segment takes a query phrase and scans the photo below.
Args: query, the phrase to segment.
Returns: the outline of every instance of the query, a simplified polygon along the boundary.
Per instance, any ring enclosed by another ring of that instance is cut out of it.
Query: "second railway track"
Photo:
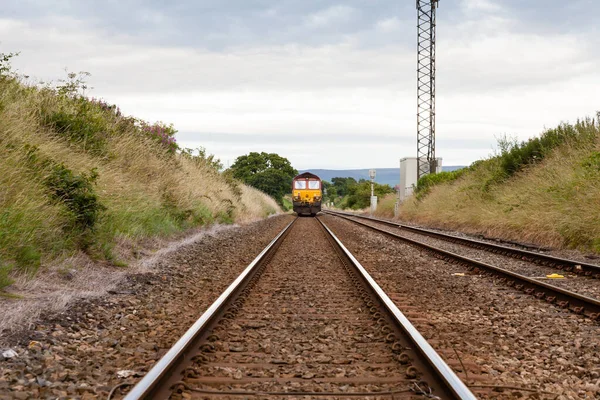
[[[277,397],[366,398],[407,398],[476,399],[473,395],[410,323],[335,236],[317,219],[296,219],[275,239],[127,396],[127,399],[154,398],[227,398],[273,396]]]
[[[407,227],[391,221],[345,213],[327,211],[325,213],[350,221],[381,233],[423,248],[437,256],[463,265],[475,270],[489,272],[499,276],[509,285],[573,311],[584,314],[593,319],[600,319],[600,285],[597,280],[592,278],[600,267],[571,260],[557,258],[533,252],[458,237],[418,228]],[[569,274],[568,279],[554,280],[550,281],[545,279],[545,275],[565,269]]]

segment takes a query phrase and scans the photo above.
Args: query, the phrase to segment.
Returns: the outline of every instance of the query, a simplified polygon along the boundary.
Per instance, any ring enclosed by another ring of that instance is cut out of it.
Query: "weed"
[[[171,153],[175,153],[179,148],[176,142],[175,135],[177,132],[172,125],[167,125],[159,122],[152,125],[143,123],[141,129],[144,134],[156,141],[165,147]]]
[[[60,96],[66,96],[76,98],[85,94],[85,90],[90,88],[87,83],[87,79],[92,75],[89,72],[81,71],[77,73],[67,71],[67,79],[62,79],[58,81],[62,84],[56,87],[57,91]]]
[[[0,290],[10,285],[14,282],[10,277],[10,272],[12,271],[12,267],[10,266],[0,264]]]
[[[37,249],[32,246],[26,245],[18,248],[15,256],[15,260],[20,270],[25,272],[30,275],[34,275],[37,271],[41,265],[41,254]]]
[[[51,174],[45,180],[45,184],[49,190],[51,198],[65,206],[70,213],[74,227],[82,233],[82,247],[85,248],[89,247],[88,239],[87,235],[93,230],[99,217],[100,213],[106,209],[99,201],[94,189],[94,184],[98,177],[96,169],[94,169],[88,174],[76,174],[71,170],[61,164],[54,167]]]
[[[582,163],[582,166],[588,170],[593,171],[595,172],[600,171],[600,152],[596,151],[594,151],[591,155],[585,158]]]

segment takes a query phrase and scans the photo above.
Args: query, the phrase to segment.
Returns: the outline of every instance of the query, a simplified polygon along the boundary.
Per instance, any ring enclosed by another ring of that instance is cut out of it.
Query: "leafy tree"
[[[369,206],[370,202],[371,188],[371,182],[367,180],[361,179],[357,184],[349,187],[349,191],[346,206],[355,209],[361,209]],[[390,193],[394,193],[394,189],[389,185],[385,184],[385,185],[374,183],[374,194],[380,198]]]
[[[349,194],[350,188],[354,187],[357,183],[356,179],[349,177],[333,177],[332,180],[332,184],[335,189],[337,196],[345,196]]]
[[[238,157],[229,170],[235,178],[268,194],[277,200],[281,205],[283,200],[283,196],[290,191],[292,179],[298,174],[298,171],[292,167],[289,160],[274,153],[260,152],[262,153],[252,152],[248,154]]]
[[[331,183],[327,181],[323,180],[322,182],[324,191],[323,196],[324,200],[328,202],[333,201],[338,197],[337,188]]]

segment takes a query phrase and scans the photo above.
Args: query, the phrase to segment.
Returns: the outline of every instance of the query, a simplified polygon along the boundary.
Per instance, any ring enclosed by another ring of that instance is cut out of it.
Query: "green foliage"
[[[87,79],[92,75],[89,72],[81,71],[77,73],[71,72],[67,72],[67,79],[59,80],[61,84],[56,87],[57,91],[60,96],[66,96],[74,98],[84,94],[89,87],[87,83]]]
[[[574,125],[564,123],[555,128],[544,131],[541,135],[522,142],[504,136],[498,140],[499,154],[486,160],[478,160],[469,167],[454,171],[427,175],[419,179],[415,192],[417,200],[422,200],[430,191],[433,186],[453,181],[459,178],[469,171],[476,173],[480,170],[489,170],[489,175],[480,188],[483,193],[489,192],[492,187],[503,182],[527,166],[540,162],[556,148],[566,143],[576,146],[592,142],[596,137],[597,122],[590,118],[579,121]],[[592,169],[597,161],[593,157],[583,162]]]
[[[360,209],[370,206],[371,186],[371,182],[367,180],[362,179],[357,182],[355,178],[349,177],[333,177],[331,183],[324,181],[323,187],[327,190],[326,201],[333,201],[336,206],[343,209],[347,208]],[[394,189],[387,184],[383,185],[374,182],[374,194],[379,198],[383,198],[386,194],[394,193]]]
[[[600,152],[596,151],[590,155],[590,156],[583,160],[582,165],[584,168],[590,171],[599,172],[600,170]]]
[[[215,171],[219,171],[224,167],[220,160],[211,154],[207,154],[205,147],[199,147],[195,149],[187,148],[181,148],[181,154],[186,157],[193,161],[200,166],[206,166],[215,170]]]
[[[252,152],[247,155],[238,157],[234,163],[229,169],[233,177],[270,195],[280,204],[282,204],[283,196],[290,191],[292,179],[298,174],[297,170],[292,167],[289,160],[274,153],[256,152]]]
[[[233,193],[239,201],[241,199],[243,193],[242,190],[240,186],[240,181],[238,181],[235,177],[234,179],[233,173],[234,172],[229,169],[225,171],[220,175],[224,178],[226,184],[230,187]]]
[[[371,182],[363,179],[362,179],[355,185],[351,185],[348,189],[348,194],[346,203],[346,207],[354,209],[362,209],[370,206],[371,187]],[[390,185],[386,184],[382,185],[383,184],[374,183],[374,195],[381,199],[387,194],[394,193],[394,189]]]
[[[41,265],[41,255],[39,251],[34,247],[29,245],[25,245],[19,247],[16,252],[15,261],[20,268],[20,270],[25,272],[31,275],[35,274]]]
[[[46,178],[44,182],[48,189],[52,199],[64,205],[69,212],[74,227],[84,234],[93,231],[100,214],[105,208],[99,201],[94,189],[94,185],[98,175],[95,169],[88,174],[76,174],[62,164],[55,166],[50,175]],[[81,244],[85,248],[89,246],[88,242],[84,240]]]
[[[16,52],[18,53],[0,53],[0,79],[4,78],[11,75],[12,70],[11,63],[11,59],[19,55],[20,53]]]
[[[104,113],[100,111],[96,105],[87,99],[83,98],[77,98],[73,99],[66,99],[58,109],[47,112],[44,119],[45,125],[52,129],[59,135],[65,137],[72,142],[77,144],[82,147],[84,151],[88,151],[95,155],[101,155],[105,153],[110,129],[108,126]]]
[[[579,121],[574,125],[564,123],[555,128],[546,130],[539,137],[535,137],[526,141],[519,142],[505,138],[499,139],[499,146],[501,153],[497,156],[500,160],[500,181],[513,175],[527,165],[538,162],[545,158],[551,151],[566,142],[569,142],[575,145],[582,142],[588,142],[596,137],[594,129],[595,121],[586,118],[585,120]]]
[[[12,267],[5,265],[0,264],[0,289],[1,291],[4,287],[8,286],[14,282],[10,277],[10,273],[12,269]]]
[[[284,211],[288,211],[292,209],[293,207],[293,203],[288,196],[284,196],[282,200],[282,202],[281,206],[283,210]]]
[[[462,176],[469,168],[463,168],[453,171],[444,171],[439,173],[433,174],[428,174],[422,177],[418,180],[415,192],[417,199],[421,199],[428,194],[431,188],[436,185],[446,182],[450,182],[455,180]]]
[[[334,177],[331,184],[333,192],[332,197],[333,195],[342,197],[347,196],[350,192],[351,188],[357,185],[358,183],[355,178],[349,177]]]
[[[141,131],[147,136],[152,138],[163,146],[171,153],[175,153],[179,148],[176,142],[175,135],[177,131],[172,124],[168,125],[161,122],[158,122],[151,125],[146,123],[142,121]],[[191,156],[191,153],[187,154]]]

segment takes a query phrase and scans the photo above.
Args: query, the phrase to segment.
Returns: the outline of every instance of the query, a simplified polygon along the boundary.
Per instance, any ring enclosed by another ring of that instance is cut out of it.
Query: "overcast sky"
[[[185,147],[203,146],[226,164],[249,151],[275,152],[290,159],[297,169],[397,167],[399,158],[416,154],[416,13],[414,0],[177,0],[168,2],[156,0],[3,0],[0,21],[0,52],[21,51],[14,65],[22,72],[47,81],[63,78],[65,69],[91,72],[92,95],[117,104],[128,114],[148,120],[173,123],[178,131],[178,142]],[[490,154],[498,136],[507,135],[527,138],[561,122],[594,115],[600,108],[600,2],[591,0],[441,0],[438,11],[437,152],[445,165],[464,165]]]

